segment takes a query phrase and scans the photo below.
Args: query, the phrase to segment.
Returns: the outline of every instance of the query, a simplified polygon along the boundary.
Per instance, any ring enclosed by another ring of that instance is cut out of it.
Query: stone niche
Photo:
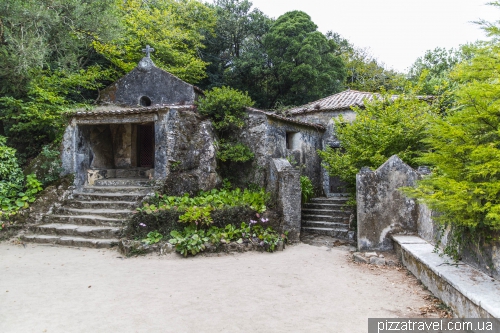
[[[124,169],[138,167],[137,139],[137,124],[124,123],[126,124],[113,124],[91,125],[85,125],[81,126],[80,132],[84,133],[88,135],[88,146],[90,159],[89,164],[89,169]]]

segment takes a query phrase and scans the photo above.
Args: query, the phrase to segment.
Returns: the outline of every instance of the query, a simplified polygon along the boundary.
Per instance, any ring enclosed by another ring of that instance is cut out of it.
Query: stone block
[[[353,258],[355,262],[364,263],[368,263],[368,261],[361,253],[357,252],[355,253],[353,253]]]
[[[375,256],[374,257],[370,257],[370,264],[379,266],[383,266],[386,265],[386,260],[384,258],[380,258]]]

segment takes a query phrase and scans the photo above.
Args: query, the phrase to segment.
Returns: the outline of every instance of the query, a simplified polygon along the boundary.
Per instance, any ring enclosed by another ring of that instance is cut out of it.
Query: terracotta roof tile
[[[305,126],[312,127],[313,127],[320,130],[326,130],[326,127],[320,124],[311,123],[303,121],[298,120],[294,118],[286,117],[282,116],[269,112],[253,108],[247,107],[247,110],[254,112],[260,113],[264,114],[269,117],[287,122]]]
[[[195,105],[161,105],[146,107],[122,107],[114,105],[106,105],[108,106],[103,106],[90,110],[70,111],[65,113],[67,116],[78,117],[88,116],[109,115],[138,114],[139,113],[151,113],[156,112],[161,110],[178,109],[185,109],[193,110]]]
[[[292,115],[310,112],[339,110],[349,109],[353,106],[357,106],[362,107],[364,106],[363,100],[365,99],[372,100],[374,95],[378,95],[373,93],[368,92],[364,92],[353,90],[347,90],[324,98],[307,104],[302,106],[296,107],[289,110],[286,112]]]

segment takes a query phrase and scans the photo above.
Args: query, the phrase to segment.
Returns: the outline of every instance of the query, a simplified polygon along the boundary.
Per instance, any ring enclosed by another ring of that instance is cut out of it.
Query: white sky
[[[324,33],[330,30],[339,34],[358,47],[369,48],[370,53],[388,67],[400,71],[405,71],[418,57],[423,55],[425,51],[436,47],[455,48],[462,44],[486,39],[484,32],[475,24],[470,22],[482,19],[494,21],[500,19],[500,8],[485,5],[489,0],[251,0],[253,4],[267,15],[276,18],[288,11],[301,10],[307,13],[318,26],[320,31]]]

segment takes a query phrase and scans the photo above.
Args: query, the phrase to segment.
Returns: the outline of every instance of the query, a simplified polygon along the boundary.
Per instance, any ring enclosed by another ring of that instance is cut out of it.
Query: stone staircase
[[[330,197],[325,197],[313,198],[310,202],[306,203],[302,209],[302,234],[316,234],[329,236],[342,239],[348,239],[352,238],[349,233],[349,224],[350,216],[353,209],[345,205],[348,200],[348,195],[343,193]]]
[[[104,248],[112,247],[118,243],[126,218],[130,216],[145,196],[152,191],[149,178],[135,177],[133,178],[108,178],[96,180],[93,186],[84,186],[80,189],[75,190],[71,196],[59,207],[54,209],[53,212],[44,216],[41,224],[30,227],[27,233],[21,235],[21,239],[26,242],[45,243],[81,247]]]

